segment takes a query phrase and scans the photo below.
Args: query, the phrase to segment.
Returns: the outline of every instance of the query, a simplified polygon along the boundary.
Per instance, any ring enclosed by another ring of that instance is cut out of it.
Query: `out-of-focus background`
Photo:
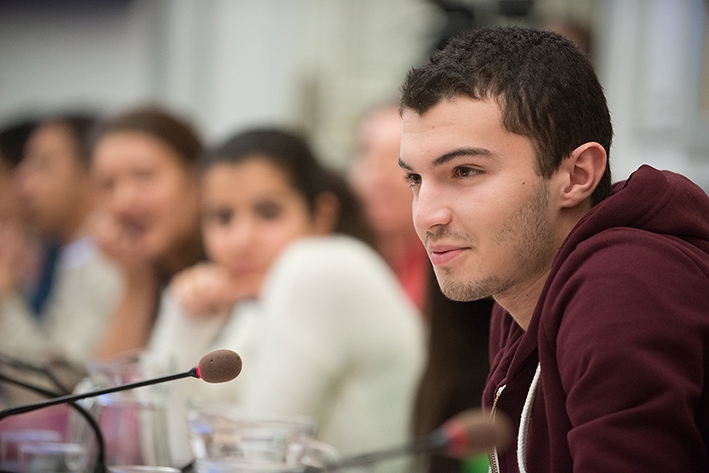
[[[210,143],[239,128],[270,122],[305,129],[321,157],[343,169],[352,155],[354,126],[365,110],[377,102],[396,99],[400,83],[409,68],[423,60],[448,34],[470,27],[512,23],[540,26],[576,26],[589,33],[591,53],[607,94],[615,128],[614,147],[611,158],[615,180],[625,177],[642,163],[682,172],[709,190],[709,36],[707,0],[145,0],[0,0],[0,125],[28,115],[70,109],[84,109],[109,113],[147,102],[163,104],[193,120]]]

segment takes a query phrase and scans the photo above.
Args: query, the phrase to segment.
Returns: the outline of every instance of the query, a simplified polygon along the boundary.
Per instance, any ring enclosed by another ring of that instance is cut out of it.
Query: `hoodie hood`
[[[658,403],[684,389],[680,394],[702,406],[709,398],[709,380],[706,399],[701,385],[708,377],[699,375],[706,353],[702,340],[709,340],[709,322],[706,310],[709,305],[709,209],[709,197],[700,187],[679,174],[642,166],[626,180],[614,185],[612,195],[591,209],[570,232],[556,256],[526,332],[497,304],[491,325],[490,352],[491,367],[483,402],[487,408],[495,405],[510,416],[515,428],[519,427],[526,396],[537,391],[537,398],[531,411],[530,446],[520,449],[540,471],[569,471],[585,461],[598,465],[606,450],[594,450],[602,441],[582,451],[575,443],[577,458],[571,455],[572,432],[571,409],[576,419],[596,416],[621,395],[628,395],[631,403],[648,407],[638,400],[655,392]],[[702,409],[699,416],[690,411],[682,418],[685,441],[698,445],[689,461],[703,461],[703,446],[697,432],[709,425],[709,409]],[[638,373],[642,367],[654,367],[655,363],[695,370],[685,379],[680,372],[665,368],[663,380],[677,376],[672,389],[664,390],[651,385],[657,378]],[[674,402],[673,408],[660,411],[661,421],[672,427],[679,416],[681,402]],[[517,471],[518,463],[514,454],[505,454],[500,460],[504,471]],[[622,423],[614,427],[628,443],[637,442],[630,427],[625,431]],[[597,427],[600,438],[607,434],[602,421],[584,426],[586,434]],[[540,389],[530,388],[539,362],[541,366]],[[641,361],[627,354],[631,346],[644,356],[646,347],[653,346]],[[628,383],[618,373],[637,376],[637,383]],[[593,392],[605,390],[596,397],[578,393]],[[633,416],[631,408],[622,415]],[[505,393],[496,396],[502,385]],[[648,459],[660,453],[647,453]]]
[[[555,258],[546,284],[541,294],[527,332],[520,331],[521,342],[511,366],[513,372],[530,359],[537,347],[537,334],[543,312],[553,305],[558,294],[558,286],[566,284],[559,280],[559,272],[563,270],[563,280],[568,274],[568,261],[572,261],[572,267],[590,254],[586,251],[576,251],[589,240],[606,231],[626,228],[645,231],[655,234],[674,237],[684,241],[705,255],[709,255],[709,196],[698,186],[684,176],[668,171],[661,171],[644,164],[626,180],[614,184],[612,195],[592,208],[577,224],[565,240]],[[554,324],[559,321],[546,320],[546,324]]]
[[[596,234],[611,228],[624,227],[635,228],[659,234],[674,236],[686,241],[699,248],[705,253],[709,254],[709,198],[703,190],[684,176],[668,171],[660,171],[644,164],[626,180],[615,184],[613,188],[613,195],[597,205],[582,218],[565,242],[557,256],[554,266],[561,264],[564,258],[581,242]]]

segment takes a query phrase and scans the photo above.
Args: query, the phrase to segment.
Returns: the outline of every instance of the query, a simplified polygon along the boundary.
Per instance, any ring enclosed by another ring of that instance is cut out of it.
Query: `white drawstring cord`
[[[524,452],[527,439],[529,425],[531,418],[531,411],[536,392],[537,386],[539,382],[541,371],[541,366],[538,364],[526,398],[524,406],[521,415],[517,441],[517,460],[520,473],[526,473],[526,464]]]

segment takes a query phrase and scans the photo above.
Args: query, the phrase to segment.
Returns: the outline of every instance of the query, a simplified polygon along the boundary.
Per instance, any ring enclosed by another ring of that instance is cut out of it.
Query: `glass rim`
[[[112,465],[107,467],[109,473],[114,473],[133,472],[138,473],[142,472],[159,473],[178,473],[181,471],[178,469],[173,467],[161,466],[137,465]]]
[[[187,409],[188,413],[188,421],[191,423],[204,423],[203,417],[212,417],[222,419],[226,421],[235,422],[267,424],[278,424],[299,425],[313,430],[317,429],[317,423],[314,418],[306,415],[299,414],[268,411],[263,411],[247,409],[235,404],[220,402],[191,402]]]
[[[85,445],[73,442],[34,441],[21,441],[18,446],[18,453],[35,454],[42,452],[63,452],[85,454],[87,450]]]

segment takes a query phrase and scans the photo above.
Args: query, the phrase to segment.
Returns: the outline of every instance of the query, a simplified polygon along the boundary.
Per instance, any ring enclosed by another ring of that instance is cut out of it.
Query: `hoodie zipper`
[[[490,465],[489,471],[492,473],[499,473],[499,462],[496,447],[492,447],[492,448],[488,450],[488,457]],[[495,418],[497,405],[502,393],[506,387],[506,383],[497,389],[493,403],[491,411],[491,418],[494,422]]]

